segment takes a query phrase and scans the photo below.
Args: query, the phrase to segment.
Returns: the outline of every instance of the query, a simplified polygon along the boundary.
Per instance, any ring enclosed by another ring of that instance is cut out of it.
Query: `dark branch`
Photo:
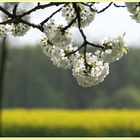
[[[62,29],[62,33],[63,32],[73,25],[74,21],[75,23],[77,18],[76,16],[69,24]]]
[[[81,20],[80,9],[75,2],[74,4],[73,2],[73,6],[75,10],[76,14],[77,21],[78,23],[78,28],[84,40],[85,41],[86,41],[86,37],[82,29],[81,28]]]
[[[18,5],[19,4],[15,4],[13,10],[13,14],[15,17],[17,9]]]
[[[106,7],[99,11],[97,11],[97,13],[101,13],[108,9],[113,3],[114,2],[110,2]]]
[[[42,26],[31,23],[24,20],[20,19],[20,22],[25,24],[34,28],[36,28],[40,30],[42,33],[44,30],[44,28]]]
[[[66,4],[60,8],[50,15],[50,16],[40,23],[41,27],[42,26],[50,19],[56,14],[64,7],[69,4]]]
[[[56,2],[54,3],[50,2],[52,3],[41,5],[40,3],[36,4],[38,5],[36,6],[30,10],[26,12],[19,16],[22,17],[23,17],[32,13],[38,10],[42,9],[53,6],[58,6],[66,3],[62,2]]]
[[[69,52],[66,56],[67,56],[71,55],[75,53],[81,49],[83,48],[83,44],[74,51]]]
[[[69,53],[69,55],[74,53],[83,48],[84,48],[83,52],[85,64],[86,69],[91,67],[87,62],[86,58],[87,46],[88,45],[89,45],[99,48],[103,49],[103,46],[97,45],[94,44],[89,42],[90,41],[87,41],[86,37],[81,27],[81,20],[80,9],[75,2],[74,4],[73,2],[73,8],[75,9],[76,17],[78,24],[78,28],[82,36],[84,41],[82,45],[76,50],[72,52]],[[107,7],[106,8],[107,10]]]
[[[60,2],[50,3],[42,5],[38,2],[36,6],[30,10],[20,15],[16,15],[17,7],[18,5],[16,4],[13,9],[13,14],[10,13],[2,7],[0,5],[0,10],[7,15],[10,19],[6,21],[0,23],[1,24],[21,23],[25,24],[31,27],[38,29],[42,32],[44,31],[44,29],[43,25],[56,14],[65,6],[69,4],[69,3]],[[77,21],[78,28],[83,38],[83,42],[81,46],[76,50],[72,52],[68,53],[68,55],[70,55],[74,53],[83,48],[84,48],[83,52],[86,65],[88,66],[87,62],[86,61],[86,55],[87,47],[88,45],[93,46],[97,48],[103,49],[103,46],[94,44],[88,41],[87,40],[86,35],[85,35],[83,30],[81,26],[81,10],[79,6],[75,1],[73,4],[72,2],[73,7],[75,11],[76,16],[68,25],[63,28],[62,27],[62,32],[64,32],[69,28]],[[54,12],[48,17],[39,24],[37,25],[24,20],[21,18],[27,15],[29,15],[33,12],[38,11],[36,10],[42,9],[53,6],[57,6],[62,5],[63,3],[63,6]],[[95,10],[93,9],[92,8],[92,7],[94,3],[82,3],[84,2],[80,3],[84,5],[84,6],[88,6],[90,9],[91,10],[95,12]],[[99,13],[103,12],[110,7],[113,3],[112,1],[108,6],[107,6],[101,10],[97,12],[96,10],[96,12]],[[116,6],[115,4],[114,2],[114,6]]]
[[[127,6],[120,5],[116,5],[118,4],[114,3],[114,6],[118,8],[125,8]]]
[[[93,5],[90,4],[90,5],[86,3],[82,2],[81,4],[82,4],[87,7],[90,8],[91,11],[96,12],[98,11],[92,8]],[[95,3],[94,1],[93,4]]]
[[[6,10],[4,10],[6,9],[1,6],[0,7],[0,11],[1,11],[9,17],[12,18],[14,16]]]
[[[5,25],[11,23],[12,23],[12,19],[6,21],[0,22],[0,25],[3,25],[1,24]]]
[[[73,5],[73,7],[75,10],[78,23],[78,28],[82,36],[84,41],[80,48],[83,48],[84,46],[84,54],[83,52],[84,56],[84,60],[86,69],[90,66],[87,62],[86,58],[86,54],[87,50],[86,52],[87,48],[87,42],[86,37],[82,29],[81,28],[81,20],[80,9],[75,2]]]
[[[0,22],[0,25],[4,24],[3,25],[14,23],[18,23],[16,22],[21,23],[23,23],[34,28],[36,28],[40,30],[42,33],[44,30],[44,28],[42,26],[31,23],[24,20],[18,17],[17,19],[17,16],[14,17],[14,18],[7,20],[3,22]]]
[[[87,44],[91,46],[95,46],[94,47],[103,49],[104,47],[100,45],[94,44],[88,41],[87,40]]]

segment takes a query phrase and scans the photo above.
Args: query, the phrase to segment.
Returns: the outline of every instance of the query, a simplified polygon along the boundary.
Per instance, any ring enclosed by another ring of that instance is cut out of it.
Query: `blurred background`
[[[131,19],[130,15],[125,8],[116,8],[112,6],[112,7],[105,12],[96,16],[95,21],[92,22],[89,27],[85,28],[84,30],[87,35],[89,40],[98,43],[106,37],[111,36],[118,36],[118,34],[126,32],[125,38],[128,45],[129,49],[128,55],[125,56],[120,60],[110,65],[110,74],[105,78],[104,82],[94,87],[88,88],[83,88],[77,84],[76,80],[72,75],[71,71],[67,70],[59,69],[55,66],[52,63],[42,52],[39,42],[42,35],[37,29],[31,29],[25,36],[21,37],[13,37],[10,35],[7,36],[6,42],[7,56],[5,60],[4,76],[3,87],[3,92],[1,102],[1,106],[3,110],[6,109],[22,108],[27,109],[40,109],[44,108],[55,109],[120,109],[140,109],[140,40],[140,24]],[[43,18],[46,13],[39,10],[38,14],[33,13],[31,20],[32,22],[39,23]],[[80,45],[81,41],[81,38],[76,28],[72,28],[72,36],[75,42],[75,44]],[[29,9],[35,6],[37,3],[19,3],[19,7]],[[66,24],[63,18],[59,14],[55,16],[56,22]],[[2,55],[3,38],[0,41],[0,55]],[[48,9],[47,13],[51,13],[55,8],[53,9]],[[101,7],[107,5],[107,3],[102,3]],[[54,136],[58,136],[60,134],[51,134]],[[121,5],[124,5],[124,3],[117,3]],[[10,8],[12,9],[12,4]],[[77,136],[81,136],[80,134]]]
[[[96,16],[95,21],[92,22],[89,27],[84,29],[90,41],[95,42],[101,42],[104,37],[112,36],[116,36],[120,33],[126,32],[126,36],[125,39],[128,45],[129,49],[128,55],[123,57],[120,61],[111,64],[110,70],[110,74],[106,77],[105,81],[97,86],[90,88],[83,88],[79,86],[69,70],[64,70],[56,68],[47,57],[43,55],[39,43],[42,33],[36,29],[31,29],[24,37],[19,37],[7,36],[7,54],[5,70],[3,95],[2,104],[2,108],[15,108],[19,107],[32,108],[47,108],[45,107],[54,108],[140,108],[140,79],[139,75],[140,69],[140,65],[139,61],[140,57],[140,32],[137,31],[140,30],[140,24],[131,19],[130,15],[125,8],[116,8],[112,6],[107,11]],[[33,13],[31,17],[32,22],[38,23],[44,18],[46,13],[41,10],[40,11]],[[72,30],[72,36],[76,44],[80,46],[81,38],[78,31],[74,27]],[[27,10],[35,6],[37,3],[19,3],[19,7]],[[56,22],[66,24],[64,20],[59,13],[54,18]],[[56,8],[51,8],[46,11],[48,15],[54,11]],[[105,2],[107,3],[102,3],[99,9],[106,6],[109,3]],[[12,10],[13,3],[8,7]],[[120,5],[124,5],[124,3],[116,3]],[[1,47],[2,45],[2,38],[1,40]]]
[[[18,107],[28,108],[71,108],[75,109],[84,108],[140,108],[140,77],[139,79],[140,71],[140,62],[139,64],[140,56],[140,50],[130,48],[128,55],[123,57],[120,61],[115,63],[111,64],[110,70],[110,74],[106,77],[105,81],[97,86],[90,88],[83,88],[79,86],[69,70],[64,70],[56,68],[48,58],[42,54],[41,48],[38,46],[25,46],[21,48],[8,48],[8,57],[7,55],[5,74],[4,87],[2,103],[2,108],[20,108]]]

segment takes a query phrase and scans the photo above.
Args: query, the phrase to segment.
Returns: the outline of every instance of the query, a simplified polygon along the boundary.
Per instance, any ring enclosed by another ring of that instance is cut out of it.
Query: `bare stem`
[[[40,23],[41,27],[42,26],[47,22],[48,22],[49,18],[50,19],[56,14],[64,7],[69,4],[66,4],[60,8],[53,13],[47,18]]]

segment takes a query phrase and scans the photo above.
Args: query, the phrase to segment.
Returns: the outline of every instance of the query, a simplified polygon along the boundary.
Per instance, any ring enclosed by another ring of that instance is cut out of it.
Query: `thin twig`
[[[0,7],[0,11],[1,11],[9,17],[11,17],[12,19],[13,15],[11,13],[6,10],[1,6]]]
[[[13,10],[13,15],[16,16],[16,12],[17,10],[18,4],[15,4]]]
[[[80,10],[78,6],[76,5],[78,4],[73,4],[73,7],[75,10],[78,23],[78,28],[84,40],[84,41],[80,48],[84,47],[84,51],[83,56],[84,54],[84,59],[86,70],[89,66],[88,62],[87,64],[86,56],[86,52],[87,46],[86,37],[82,29],[81,28],[81,19]]]
[[[66,57],[67,56],[71,55],[75,53],[81,49],[82,49],[84,44],[83,44],[75,50],[68,53],[67,53]]]
[[[106,7],[99,11],[97,11],[97,13],[101,13],[108,9],[113,3],[114,2],[110,2]]]
[[[40,30],[42,33],[44,30],[44,28],[42,26],[31,23],[24,20],[20,19],[20,22],[25,24],[34,28],[36,28]]]
[[[8,20],[0,23],[1,24],[5,24],[9,23],[7,24],[16,23],[23,23],[34,28],[36,28],[40,30],[42,33],[44,30],[44,29],[43,25],[57,13],[65,6],[69,4],[69,3],[58,2],[54,3],[50,3],[42,5],[41,5],[38,1],[37,6],[36,6],[30,10],[20,15],[16,15],[17,6],[19,5],[16,4],[13,9],[13,14],[10,13],[2,7],[0,5],[0,10],[6,14],[8,14],[6,15],[12,19],[10,19]],[[60,8],[53,13],[39,24],[37,25],[24,20],[21,18],[36,11],[40,9],[42,9],[53,6],[58,6],[63,4],[66,4]],[[78,3],[74,2],[72,3],[76,14],[76,16],[68,25],[63,28],[62,27],[62,32],[63,32],[72,26],[77,19],[78,28],[82,36],[84,41],[82,45],[75,51],[71,52],[70,54],[74,53],[79,50],[83,48],[84,47],[85,47],[84,50],[84,56],[85,54],[87,45],[89,45],[99,48],[103,49],[104,48],[100,45],[97,45],[92,43],[88,41],[87,42],[86,35],[84,33],[83,29],[81,27],[81,18],[80,7],[76,4]],[[104,11],[109,8],[112,4],[114,2],[110,2],[112,3],[108,3],[110,4],[101,10],[99,11],[97,12],[100,13]],[[92,8],[93,5],[89,5],[88,3],[84,3],[82,2],[83,5],[87,6]]]
[[[53,13],[47,18],[40,23],[41,27],[42,26],[50,19],[56,14],[64,7],[69,4],[66,4],[60,8]]]
[[[0,25],[3,25],[1,24],[5,25],[11,23],[12,23],[12,19],[7,20],[2,22],[0,22]]]
[[[75,17],[69,24],[62,29],[62,33],[63,32],[73,25],[74,23],[75,22],[76,22],[77,17]]]
[[[89,8],[90,8],[91,11],[96,12],[98,11],[92,8],[93,5],[90,5],[86,3],[82,2],[80,3]],[[94,1],[93,4],[95,3]]]
[[[90,42],[88,41],[87,40],[87,44],[91,46],[93,46],[97,48],[103,49],[104,47],[98,44],[98,45]]]
[[[50,2],[52,3],[41,5],[40,3],[36,4],[38,5],[36,6],[30,10],[26,12],[19,16],[22,17],[23,17],[32,13],[38,10],[42,9],[53,6],[58,6],[66,3],[62,2],[54,2],[56,3]]]
[[[115,4],[117,3],[113,3],[114,6],[118,8],[125,8],[127,6],[119,5]]]

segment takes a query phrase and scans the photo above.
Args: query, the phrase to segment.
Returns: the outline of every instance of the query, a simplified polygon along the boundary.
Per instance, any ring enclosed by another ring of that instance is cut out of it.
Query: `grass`
[[[140,111],[138,110],[67,110],[45,109],[35,109],[31,110],[17,109],[11,109],[7,110],[2,110],[2,135],[5,136],[79,136],[77,137],[84,136],[101,136],[99,137],[106,136],[140,136]]]

